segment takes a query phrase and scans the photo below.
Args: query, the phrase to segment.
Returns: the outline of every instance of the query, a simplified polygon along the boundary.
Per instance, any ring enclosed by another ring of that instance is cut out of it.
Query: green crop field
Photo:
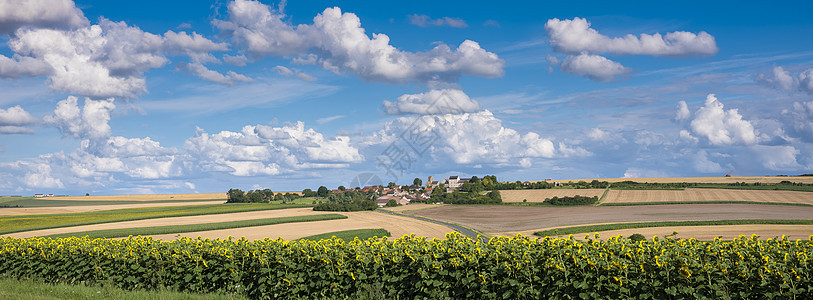
[[[356,230],[352,230],[338,231],[305,237],[298,240],[312,240],[316,241],[324,239],[338,238],[343,240],[348,241],[358,238],[364,240],[371,238],[376,238],[387,237],[391,236],[390,232],[384,229],[360,229]]]
[[[670,221],[648,222],[637,222],[591,225],[565,227],[535,232],[534,235],[541,236],[553,236],[604,231],[622,229],[661,227],[690,226],[730,225],[768,224],[795,225],[813,225],[813,220],[780,220],[741,219],[737,220],[719,220],[697,221]]]
[[[210,205],[199,205],[164,207],[136,208],[81,213],[13,216],[0,217],[0,234],[4,234],[35,230],[105,223],[171,217],[218,214],[253,211],[308,207],[309,205],[253,204],[212,204]]]
[[[165,226],[143,227],[115,229],[77,232],[73,233],[58,234],[49,236],[55,238],[76,236],[77,237],[87,236],[90,238],[112,238],[134,236],[142,236],[203,231],[248,227],[271,225],[300,222],[307,222],[342,219],[346,219],[349,217],[338,214],[321,214],[318,215],[269,218],[223,222]]]
[[[23,280],[7,278],[0,278],[0,299],[37,299],[41,300],[52,299],[94,299],[141,300],[145,299],[182,300],[210,299],[217,300],[235,300],[248,299],[240,295],[226,295],[214,293],[204,294],[188,293],[173,291],[167,289],[147,290],[127,290],[110,286],[99,285],[91,286],[79,284],[75,284],[44,282],[40,280]]]

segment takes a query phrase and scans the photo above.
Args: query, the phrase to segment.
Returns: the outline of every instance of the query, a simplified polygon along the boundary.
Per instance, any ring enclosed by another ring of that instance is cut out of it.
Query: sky
[[[671,3],[586,1],[496,3],[479,1],[375,1],[166,1],[0,0],[0,196],[51,193],[64,195],[223,192],[231,188],[297,191],[307,188],[412,183],[413,178],[496,175],[500,180],[523,180],[636,177],[797,175],[813,172],[813,28],[810,0],[777,3],[685,1]]]

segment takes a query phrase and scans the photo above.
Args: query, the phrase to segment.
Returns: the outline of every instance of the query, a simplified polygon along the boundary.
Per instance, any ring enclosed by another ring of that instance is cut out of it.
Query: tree
[[[228,194],[228,198],[227,203],[238,203],[245,202],[245,194],[242,190],[238,189],[230,189],[227,194]]]
[[[413,183],[413,185],[420,186],[424,185],[423,184],[422,180],[419,178],[414,178]]]
[[[302,196],[305,197],[314,197],[318,194],[310,189],[304,189],[302,192]]]
[[[388,187],[392,188],[396,186],[396,183],[392,182],[389,182],[388,185]]]
[[[89,192],[88,194],[87,192],[85,196],[90,196]]]
[[[431,200],[437,202],[441,202],[444,197],[446,193],[446,188],[444,184],[439,184],[438,186],[434,188],[430,197]]]
[[[346,187],[343,186],[343,185],[339,185],[341,186],[338,186],[338,189],[342,191],[346,191]]]
[[[317,191],[317,196],[320,197],[326,197],[328,196],[330,191],[324,186],[320,186]]]
[[[396,200],[392,199],[390,200],[389,200],[387,204],[386,203],[385,207],[394,207],[399,206],[399,205]]]
[[[261,192],[264,200],[267,202],[273,200],[274,194],[270,189],[263,189]]]

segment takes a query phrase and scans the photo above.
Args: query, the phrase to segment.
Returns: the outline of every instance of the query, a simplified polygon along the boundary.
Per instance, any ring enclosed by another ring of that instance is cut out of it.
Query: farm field
[[[283,224],[209,231],[183,233],[179,236],[194,238],[198,236],[212,239],[219,238],[224,239],[230,236],[238,238],[245,237],[249,240],[269,238],[274,239],[281,238],[287,240],[294,240],[313,235],[338,231],[361,229],[370,229],[381,228],[387,230],[395,238],[410,234],[431,238],[444,238],[445,234],[454,231],[446,226],[405,217],[398,216],[372,211],[363,211],[361,212],[337,212],[348,217],[348,219],[312,222]],[[173,240],[178,238],[179,234],[167,234],[165,235],[153,235],[154,238],[165,240]],[[336,212],[324,212],[328,213],[338,213]]]
[[[115,202],[109,202],[109,204],[99,205],[100,204],[92,205],[62,206],[52,207],[40,207],[0,208],[0,216],[24,215],[45,214],[57,214],[74,213],[89,212],[111,210],[137,208],[160,207],[186,206],[193,205],[199,205],[222,204],[226,202],[223,200],[208,201],[159,202],[146,202],[134,204],[115,204]]]
[[[577,195],[591,197],[596,196],[601,197],[604,192],[604,189],[537,189],[533,190],[500,190],[500,192],[503,202],[523,202],[526,198],[528,202],[543,202],[545,199],[555,197],[562,197],[566,196],[571,197]]]
[[[682,190],[610,190],[605,198],[601,203],[604,204],[621,203],[668,202],[692,202],[715,201],[739,201],[772,203],[783,203],[806,204],[813,205],[813,193],[809,192],[787,191],[747,190],[715,189],[696,189],[689,188]]]
[[[227,196],[226,193],[192,193],[190,194],[158,194],[136,195],[110,195],[76,196],[63,196],[40,198],[43,199],[65,200],[80,201],[153,201],[176,200],[226,200]]]
[[[751,234],[756,234],[762,239],[780,237],[784,234],[790,240],[800,239],[805,240],[813,233],[813,225],[788,225],[761,224],[757,225],[727,225],[705,226],[684,226],[623,229],[604,231],[599,231],[600,238],[607,239],[611,237],[620,235],[626,237],[636,233],[639,233],[650,239],[655,235],[662,237],[670,235],[677,230],[676,238],[694,238],[700,240],[712,240],[718,236],[728,240],[736,238],[740,235],[745,235],[749,238]],[[584,234],[573,234],[577,238],[583,238]]]
[[[382,209],[394,212],[402,212],[418,210],[433,208],[440,207],[444,205],[445,204],[432,204],[414,203],[416,204],[412,204],[394,207],[385,207],[380,209]]]
[[[752,183],[756,182],[765,183],[778,183],[782,181],[787,181],[812,184],[813,182],[813,176],[784,176],[780,177],[776,176],[753,176],[741,177],[734,176],[730,177],[675,177],[653,178],[606,178],[584,179],[576,179],[554,180],[560,182],[573,182],[584,181],[589,182],[593,180],[612,182],[629,181],[659,183],[678,183],[682,182],[695,183],[728,183],[743,182]]]
[[[709,220],[732,219],[813,219],[813,207],[746,204],[700,204],[696,205],[657,205],[635,206],[590,206],[568,207],[527,207],[505,206],[450,206],[407,212],[411,214],[458,224],[484,232],[490,235],[514,235],[521,232],[526,233],[561,226],[606,223],[661,221]]]

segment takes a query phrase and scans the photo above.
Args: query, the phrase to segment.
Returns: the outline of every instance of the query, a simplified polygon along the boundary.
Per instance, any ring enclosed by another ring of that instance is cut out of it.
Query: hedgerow
[[[740,238],[729,241],[716,239],[707,243],[691,239],[656,238],[636,242],[616,236],[606,241],[524,237],[498,237],[487,241],[471,240],[452,232],[443,240],[422,238],[409,235],[395,240],[375,239],[346,241],[335,239],[317,241],[180,239],[173,241],[161,241],[139,237],[117,240],[78,238],[53,239],[43,238],[0,238],[0,274],[7,277],[39,278],[53,282],[111,283],[129,289],[169,288],[183,291],[240,293],[256,299],[297,298],[475,298],[479,299],[618,298],[656,299],[699,298],[806,298],[813,292],[813,270],[810,259],[813,255],[813,235],[807,240]]]

